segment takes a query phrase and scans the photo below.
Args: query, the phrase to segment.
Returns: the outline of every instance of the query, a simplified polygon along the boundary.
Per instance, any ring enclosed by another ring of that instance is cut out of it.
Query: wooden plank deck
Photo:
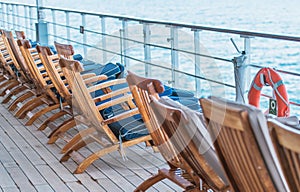
[[[6,192],[9,191],[24,191],[28,192],[33,191],[40,191],[44,192],[51,191],[56,191],[60,192],[73,191],[79,192],[84,191],[132,191],[143,181],[151,176],[152,174],[157,172],[158,168],[167,167],[159,153],[153,153],[152,148],[147,148],[142,144],[126,149],[128,160],[124,161],[120,155],[116,152],[107,155],[93,163],[83,174],[72,174],[78,164],[72,159],[60,164],[59,160],[62,155],[59,153],[65,142],[60,139],[54,144],[47,144],[47,135],[51,132],[47,129],[43,131],[38,131],[37,128],[42,119],[38,120],[33,126],[24,126],[25,120],[21,120],[17,119],[7,110],[5,105],[0,105],[0,191]],[[178,186],[167,180],[164,180],[147,191],[183,191]],[[79,151],[84,156],[91,154],[91,151],[99,146],[88,145],[90,146]],[[68,134],[74,134],[74,130],[70,130]]]

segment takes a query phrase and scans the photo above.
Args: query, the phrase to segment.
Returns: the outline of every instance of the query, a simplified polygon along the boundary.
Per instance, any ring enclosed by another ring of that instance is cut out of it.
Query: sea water
[[[103,13],[122,15],[135,17],[195,24],[206,26],[240,30],[246,30],[258,32],[299,36],[300,26],[300,11],[299,13],[300,2],[296,0],[285,1],[283,0],[254,0],[250,1],[240,0],[179,0],[168,0],[164,1],[158,0],[86,0],[82,1],[66,0],[62,1],[58,0],[43,0],[44,6],[52,6],[62,8],[75,9],[83,11],[91,11]],[[300,73],[300,60],[299,43],[258,38],[255,38],[251,40],[251,64],[285,70]],[[239,36],[235,35],[214,34],[203,32],[200,33],[201,44],[210,54],[231,59],[235,56],[239,56],[229,39],[233,38],[236,42],[239,48],[243,51],[243,41]],[[290,101],[296,102],[300,103],[300,96],[299,78],[291,75],[281,74],[288,91]],[[219,71],[221,71],[222,81],[229,84],[234,84],[233,68],[230,63],[220,63],[216,61]],[[167,53],[152,54],[152,57],[160,59],[162,63],[168,63],[170,59],[168,52]],[[193,69],[186,58],[182,56],[180,61],[185,62],[180,67],[185,70],[191,70]],[[100,26],[99,21],[87,21],[89,26]],[[118,31],[113,24],[106,27],[108,31]],[[18,2],[34,4],[36,1],[20,0]],[[229,97],[233,97],[234,89],[228,89]],[[252,67],[251,72],[251,77],[259,70]],[[271,90],[264,87],[264,92],[270,95]],[[209,94],[204,88],[202,94],[203,96]],[[292,113],[298,113],[295,108],[293,106]],[[263,106],[267,106],[267,102],[264,102]]]

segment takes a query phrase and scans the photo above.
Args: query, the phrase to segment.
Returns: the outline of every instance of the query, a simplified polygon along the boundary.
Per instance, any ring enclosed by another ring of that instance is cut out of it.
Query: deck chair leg
[[[28,89],[26,86],[22,85],[21,85],[17,87],[16,87],[11,90],[10,91],[9,93],[5,95],[4,99],[2,101],[3,105],[4,104],[10,101],[11,98],[15,95],[20,93],[25,90],[29,90]]]
[[[19,82],[17,80],[13,79],[8,79],[0,83],[0,89],[2,89],[9,85],[10,84],[15,82]]]
[[[172,171],[165,169],[160,169],[157,174],[149,178],[139,185],[134,191],[135,192],[143,192],[158,182],[162,180],[167,178],[169,179],[176,184],[186,190],[189,191],[195,188],[195,186],[187,180],[179,176],[173,171]]]
[[[19,102],[20,103],[21,103],[27,99],[33,96],[35,96],[35,94],[33,92],[29,91],[25,93],[16,99],[8,106],[8,110],[10,111],[14,111],[17,107]]]
[[[6,79],[4,75],[1,75],[0,79],[0,83],[6,80],[7,80],[7,77]]]
[[[59,111],[59,112],[54,114],[54,115],[51,116],[42,123],[38,129],[39,130],[41,131],[45,129],[48,125],[50,123],[67,114],[67,112],[65,111]]]
[[[79,174],[84,172],[88,167],[90,165],[95,161],[102,157],[103,156],[114,151],[117,151],[119,148],[119,144],[116,144],[109,147],[107,147],[89,156],[85,159],[79,164],[74,172],[74,174]]]
[[[33,99],[27,102],[18,109],[14,115],[15,117],[20,118],[20,119],[25,118],[27,112],[30,111],[39,106],[45,104],[45,102],[40,98],[44,97],[42,96],[34,98]]]
[[[158,182],[166,178],[163,174],[160,173],[160,169],[159,172],[159,173],[149,178],[139,185],[134,191],[135,192],[144,192],[152,186]]]
[[[120,145],[118,144],[114,144],[114,145],[107,147],[106,147],[99,151],[94,153],[93,154],[89,156],[80,163],[74,172],[76,174],[78,174],[84,172],[90,164],[97,160],[103,156],[114,151],[120,150],[119,149]],[[145,136],[138,139],[136,139],[124,142],[123,145],[124,148],[134,145],[135,145],[143,141],[149,140],[152,137],[148,136]]]
[[[78,133],[69,141],[68,142],[62,149],[61,152],[63,154],[70,150],[74,145],[80,141],[82,141],[80,140],[88,135],[92,134],[96,132],[96,129],[94,128],[88,128],[83,130],[82,130]]]
[[[8,84],[6,84],[8,85],[1,88],[3,88],[1,92],[0,91],[0,96],[4,96],[6,93],[6,91],[12,89],[20,84],[19,82],[15,80],[16,81],[13,81]]]
[[[62,106],[64,106],[67,104],[65,103],[61,104],[63,105],[59,104],[51,105],[51,106],[44,108],[40,110],[34,114],[30,118],[25,124],[27,126],[32,125],[35,120],[41,116],[53,110],[58,109]]]
[[[70,148],[70,150],[68,151],[61,157],[60,162],[63,162],[68,161],[68,160],[71,156],[72,153],[75,152],[84,147],[90,143],[96,142],[95,141],[95,139],[90,137],[86,138],[84,138],[82,139]]]
[[[53,144],[59,137],[59,135],[64,133],[70,129],[76,126],[76,121],[72,118],[66,121],[61,125],[54,131],[50,134],[48,138],[49,138],[48,143],[49,144]]]

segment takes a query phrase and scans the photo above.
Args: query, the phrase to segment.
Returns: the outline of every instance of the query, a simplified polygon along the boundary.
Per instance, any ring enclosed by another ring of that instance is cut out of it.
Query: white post
[[[44,13],[42,8],[43,6],[43,0],[36,0],[37,10],[38,23],[36,23],[36,30],[37,36],[36,34],[37,40],[43,45],[48,45],[48,24],[49,23],[45,22],[45,13]]]

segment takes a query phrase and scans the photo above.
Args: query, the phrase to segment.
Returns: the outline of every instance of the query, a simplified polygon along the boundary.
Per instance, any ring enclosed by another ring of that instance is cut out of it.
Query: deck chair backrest
[[[34,84],[36,90],[37,90],[41,89],[41,85],[38,79],[37,74],[35,67],[33,67],[31,63],[30,62],[30,61],[25,53],[24,47],[23,45],[22,47],[22,43],[19,43],[18,41],[24,42],[26,40],[22,39],[23,40],[18,39],[16,43],[17,43],[18,47],[20,51],[20,53],[25,62],[27,67],[28,67],[28,71],[30,74],[32,83]],[[26,45],[29,46],[31,47],[31,45]],[[27,42],[27,43],[31,44],[28,42]],[[19,44],[20,44],[21,44],[20,46]]]
[[[176,167],[180,166],[181,163],[171,143],[170,144],[168,138],[166,135],[160,128],[154,115],[149,105],[150,99],[149,95],[152,95],[154,97],[159,98],[158,94],[163,92],[164,88],[162,84],[159,80],[140,77],[129,71],[126,79],[137,106],[139,110],[145,124],[151,136],[154,143],[159,149],[162,153],[163,157],[171,164]]]
[[[7,78],[10,79],[16,79],[17,77],[12,67],[13,66],[13,62],[7,52],[6,46],[4,45],[5,44],[1,45],[0,57],[1,67],[2,67],[4,71],[3,71]],[[2,39],[1,37],[1,40],[3,43]]]
[[[68,58],[68,59],[72,59],[72,57],[74,54],[74,50],[72,45],[62,44],[55,41],[54,40],[54,44],[57,51],[59,57]]]
[[[24,31],[15,31],[15,32],[17,39],[23,40],[21,39],[26,39],[26,36]]]
[[[58,71],[58,66],[60,70],[60,68],[59,65],[55,65],[55,63],[53,62],[57,57],[57,55],[53,55],[49,47],[45,46],[39,46],[38,44],[37,49],[37,50],[46,70],[53,84],[58,92],[62,98],[64,98],[69,105],[71,105],[72,104],[71,99],[71,94],[69,90],[66,86],[65,83],[62,78],[63,77]]]
[[[56,95],[52,90],[53,86],[51,80],[48,75],[37,52],[36,48],[32,48],[30,42],[26,39],[20,40],[20,38],[17,42],[21,52],[26,60],[34,72],[35,78],[38,84],[39,84],[38,88],[41,88],[37,91],[47,94],[55,103],[59,102]]]
[[[38,67],[39,64],[41,64],[41,60],[39,58],[37,54],[37,50],[34,48],[32,48],[30,42],[26,39],[18,39],[17,42],[18,45],[21,53],[22,54],[24,59],[26,63],[27,61],[28,67],[31,71],[32,69],[32,75],[33,73],[35,77],[35,81],[40,84],[40,87],[46,87],[47,85],[46,81],[45,81],[41,72]],[[42,70],[44,70],[43,68]]]
[[[290,189],[292,191],[300,191],[300,130],[283,124],[276,120],[272,119],[268,121],[268,125],[274,146],[279,160]]]
[[[215,153],[207,159],[213,164],[208,164],[203,154],[199,152],[197,146],[200,142],[194,144],[194,140],[203,139],[203,137],[195,138],[192,140],[183,124],[174,121],[171,116],[165,119],[166,111],[178,112],[180,114],[175,118],[181,118],[182,111],[179,109],[171,108],[158,102],[157,99],[164,100],[169,98],[159,98],[158,94],[163,93],[164,89],[163,84],[159,80],[140,77],[129,71],[126,78],[135,101],[140,111],[142,117],[148,129],[154,143],[158,148],[162,155],[171,166],[185,170],[189,174],[189,179],[195,180],[193,182],[197,184],[201,178],[205,186],[217,191],[221,191],[227,189],[229,185],[227,183],[226,178]],[[194,126],[193,129],[195,135],[199,136],[198,127]],[[219,173],[212,169],[212,165],[218,169]],[[179,106],[183,107],[182,105],[178,103]],[[173,103],[172,99],[168,99]],[[190,139],[186,139],[187,136]]]
[[[84,70],[81,63],[77,61],[65,59],[66,58],[61,58],[59,62],[60,66],[68,71],[69,75],[67,76],[67,80],[72,91],[73,111],[78,118],[83,118],[85,122],[89,122],[90,126],[94,127],[106,137],[109,141],[113,143],[117,143],[118,139],[113,133],[110,129],[107,124],[103,124],[104,120],[99,111],[105,108],[105,104],[111,103],[108,101],[102,105],[97,106],[94,99],[92,98],[90,93],[99,90],[93,86],[89,88],[86,85],[80,73]],[[98,98],[94,98],[99,102],[104,102],[111,97],[108,95]],[[95,86],[101,87],[101,84]]]
[[[17,79],[16,66],[15,68],[14,62],[11,57],[8,49],[6,45],[7,44],[7,40],[4,35],[4,30],[0,29],[1,39],[0,41],[1,45],[1,58],[0,62],[1,62],[4,68],[8,74],[9,76],[6,77],[10,78]]]
[[[6,31],[4,30],[2,35],[5,40],[4,41],[10,55],[13,61],[15,66],[23,79],[28,82],[28,81],[32,80],[32,77],[28,69],[28,67],[22,55],[21,54],[17,44],[11,31]]]
[[[210,131],[211,137],[215,139],[214,144],[216,150],[226,172],[232,186],[235,191],[286,191],[286,183],[280,173],[275,157],[270,144],[270,139],[266,138],[264,132],[268,131],[265,118],[263,114],[260,110],[253,107],[235,103],[215,98],[209,99],[200,99],[203,112],[208,124],[208,130]]]

